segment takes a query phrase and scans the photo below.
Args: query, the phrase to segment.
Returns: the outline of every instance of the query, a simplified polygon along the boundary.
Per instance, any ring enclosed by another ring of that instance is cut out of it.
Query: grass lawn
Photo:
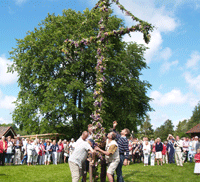
[[[132,164],[129,166],[123,166],[123,174],[125,182],[164,182],[200,182],[200,176],[198,176],[193,173],[194,169],[194,163],[186,163],[183,167],[179,167],[173,164],[166,164],[162,166],[145,166],[144,167],[142,163],[138,164]],[[71,182],[71,175],[70,170],[68,164],[60,164],[56,166],[54,165],[46,166],[42,165],[32,166],[28,166],[24,165],[20,166],[0,166],[0,182]]]

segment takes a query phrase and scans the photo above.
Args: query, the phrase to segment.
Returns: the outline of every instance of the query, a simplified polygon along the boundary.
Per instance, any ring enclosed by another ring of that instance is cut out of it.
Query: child
[[[194,151],[193,147],[190,147],[189,150],[189,154],[188,154],[190,162],[191,164],[193,162],[194,152]]]
[[[155,152],[152,152],[151,157],[151,166],[154,166],[155,164]]]
[[[197,153],[194,158],[195,162],[195,164],[194,173],[198,175],[200,174],[200,148],[199,150],[198,148]]]

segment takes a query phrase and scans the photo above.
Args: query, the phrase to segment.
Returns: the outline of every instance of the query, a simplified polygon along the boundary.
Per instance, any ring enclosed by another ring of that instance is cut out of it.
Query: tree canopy
[[[16,108],[12,114],[14,122],[20,126],[20,129],[25,129],[28,134],[52,132],[68,132],[70,136],[78,137],[80,132],[86,129],[91,120],[90,116],[92,112],[94,99],[93,94],[96,76],[94,69],[96,65],[96,53],[97,45],[93,44],[89,46],[79,55],[73,61],[66,58],[62,51],[62,47],[63,43],[66,38],[77,40],[93,35],[97,35],[98,31],[98,23],[100,15],[94,10],[89,11],[87,8],[83,13],[70,10],[63,10],[62,15],[49,14],[33,31],[28,31],[26,36],[22,39],[17,39],[17,46],[10,53],[13,64],[9,69],[10,72],[16,71],[19,77],[18,82],[20,89],[16,103]],[[146,113],[151,110],[149,103],[150,99],[147,95],[147,91],[151,85],[146,81],[140,80],[141,70],[148,68],[144,59],[144,54],[146,47],[132,43],[128,44],[122,41],[122,37],[118,36],[110,40],[108,46],[108,59],[106,72],[107,80],[103,94],[105,101],[104,108],[105,112],[103,115],[104,125],[108,130],[112,125],[112,121],[117,120],[119,124],[118,129],[127,127],[133,130],[137,130],[137,125],[141,124]],[[108,30],[118,29],[123,26],[123,21],[115,16],[110,16],[108,24]]]
[[[149,115],[147,115],[145,119],[144,117],[144,122],[140,125],[140,129],[136,135],[137,135],[137,137],[141,139],[141,138],[146,137],[150,140],[152,138],[154,138],[154,131],[152,127],[154,126],[151,124],[151,120]]]
[[[166,141],[167,138],[169,134],[172,134],[173,136],[174,130],[174,126],[171,120],[169,120],[169,119],[165,121],[164,124],[157,128],[156,127],[155,133],[155,137],[157,137],[161,138],[162,142]]]
[[[187,126],[187,130],[189,130],[193,127],[200,123],[200,101],[195,107],[193,111],[193,113],[191,117],[188,121]]]

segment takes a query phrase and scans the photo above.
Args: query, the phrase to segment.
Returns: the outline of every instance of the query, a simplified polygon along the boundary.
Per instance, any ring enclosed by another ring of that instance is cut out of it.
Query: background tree
[[[142,139],[144,137],[148,137],[149,140],[154,137],[154,131],[152,127],[154,126],[151,124],[151,120],[149,115],[147,115],[146,118],[145,118],[143,123],[141,124],[140,129],[137,135],[138,138]]]
[[[186,120],[182,120],[184,121],[179,121],[178,125],[176,126],[175,135],[174,133],[175,137],[177,135],[181,137],[184,137],[189,136],[185,133],[188,131],[188,121]]]
[[[195,107],[193,111],[193,113],[191,117],[188,121],[187,126],[187,131],[191,129],[193,127],[200,123],[200,101]]]
[[[10,53],[13,60],[13,64],[9,69],[10,72],[17,71],[19,77],[18,82],[20,89],[16,103],[16,108],[13,113],[13,121],[17,124],[29,134],[51,132],[68,133],[70,138],[72,136],[76,138],[79,136],[81,131],[85,130],[91,121],[90,116],[93,109],[93,93],[96,76],[94,70],[96,63],[96,45],[92,44],[85,49],[81,55],[77,56],[72,60],[66,59],[61,49],[64,41],[67,38],[75,40],[80,40],[86,37],[97,35],[98,29],[98,23],[100,16],[95,10],[89,11],[87,8],[83,13],[70,10],[64,10],[62,16],[49,15],[31,32],[29,31],[24,39],[17,39],[17,47]],[[127,44],[120,39],[123,39],[119,36],[110,40],[108,47],[108,59],[106,73],[107,71],[107,83],[104,89],[104,94],[105,102],[104,106],[105,113],[103,114],[104,126],[108,128],[112,125],[112,120],[117,120],[119,124],[118,129],[125,127],[137,130],[137,125],[141,124],[144,116],[151,108],[149,104],[150,99],[146,94],[151,85],[146,81],[141,81],[139,77],[141,74],[141,70],[147,68],[144,58],[145,47],[134,43]],[[113,16],[109,18],[108,29],[118,29],[123,26],[123,21]]]
[[[161,138],[162,142],[166,141],[168,136],[168,134],[172,134],[173,136],[174,132],[174,126],[171,120],[169,120],[169,119],[165,121],[164,124],[157,128],[156,129],[154,134],[156,139],[157,137]]]

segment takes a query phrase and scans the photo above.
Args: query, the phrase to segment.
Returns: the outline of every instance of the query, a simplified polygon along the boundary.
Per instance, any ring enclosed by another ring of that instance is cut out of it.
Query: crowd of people
[[[66,140],[59,140],[57,143],[56,140],[44,139],[46,140],[40,139],[19,138],[21,137],[18,134],[16,139],[12,139],[9,135],[6,139],[3,135],[1,142],[0,140],[0,163],[2,166],[5,165],[20,165],[24,164],[31,165],[49,165],[50,163],[51,162],[56,165],[59,163],[66,163],[68,159],[70,151],[73,150],[72,143],[73,145],[74,140],[72,139],[70,143]]]
[[[192,138],[184,137],[180,139],[178,135],[174,138],[170,133],[166,141],[162,142],[160,138],[148,140],[148,138],[144,137],[142,141],[141,139],[140,141],[136,138],[130,137],[129,142],[129,164],[131,160],[134,163],[143,161],[145,166],[151,165],[155,165],[155,161],[157,161],[157,165],[163,165],[164,163],[168,164],[173,163],[176,161],[177,166],[183,166],[184,163],[190,162],[194,162],[195,158],[195,154],[199,153],[198,152],[198,149],[200,149],[200,139],[196,136]]]
[[[167,164],[176,163],[177,166],[183,166],[184,163],[191,162],[195,162],[195,169],[193,173],[200,174],[200,140],[197,135],[193,138],[184,137],[180,139],[179,136],[173,137],[170,133],[166,141],[162,142],[160,138],[148,140],[148,138],[144,136],[143,141],[133,137],[128,137],[130,133],[129,129],[125,128],[120,133],[116,132],[117,121],[113,121],[113,127],[104,139],[101,145],[96,145],[92,139],[93,133],[93,129],[92,125],[88,125],[88,131],[84,131],[78,140],[71,139],[70,141],[64,140],[55,141],[57,140],[44,139],[36,139],[22,138],[22,140],[18,134],[16,139],[12,139],[9,135],[7,138],[3,136],[0,142],[0,165],[19,165],[23,164],[32,165],[48,165],[51,163],[56,165],[60,163],[64,163],[68,162],[71,172],[72,178],[72,182],[78,182],[81,177],[83,182],[86,181],[86,177],[88,170],[89,164],[93,165],[95,160],[89,160],[88,155],[92,156],[91,159],[98,153],[104,156],[101,160],[101,172],[100,177],[102,182],[106,181],[106,175],[110,182],[112,182],[114,178],[114,172],[116,171],[118,182],[123,182],[122,167],[124,165],[128,165],[131,163],[139,163],[143,162],[145,166],[152,165],[150,166]]]

